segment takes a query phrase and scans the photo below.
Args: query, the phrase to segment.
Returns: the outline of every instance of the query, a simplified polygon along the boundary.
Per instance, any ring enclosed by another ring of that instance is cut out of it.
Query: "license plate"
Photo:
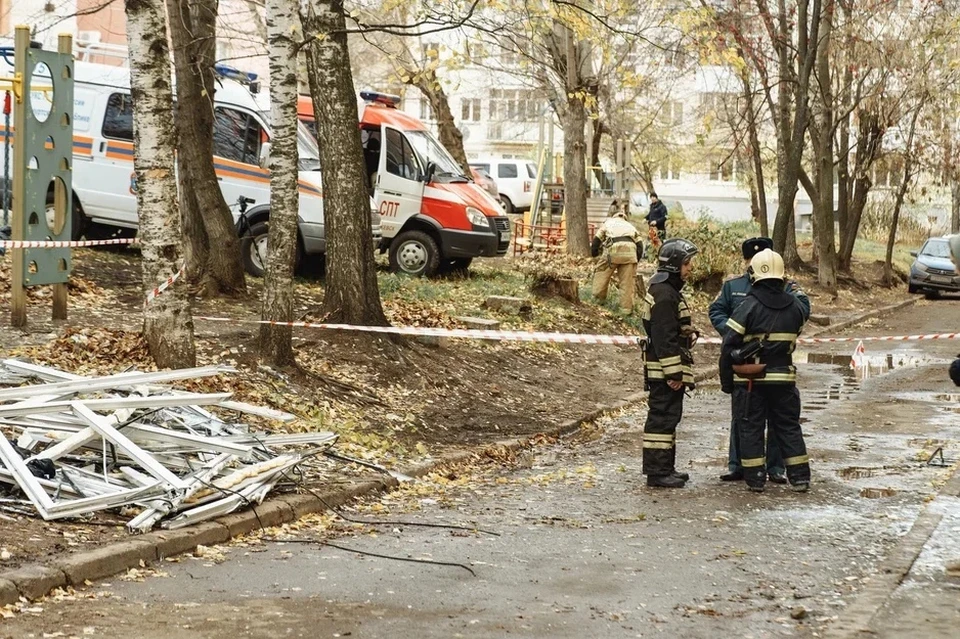
[[[945,276],[931,275],[930,278],[931,282],[935,283],[948,284],[952,284],[952,278]]]

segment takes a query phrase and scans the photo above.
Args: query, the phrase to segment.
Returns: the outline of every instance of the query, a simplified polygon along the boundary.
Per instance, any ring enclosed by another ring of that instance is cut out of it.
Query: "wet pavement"
[[[945,366],[960,347],[954,342],[866,345],[870,371],[850,369],[851,344],[829,345],[804,353],[801,373],[806,441],[812,458],[813,488],[805,495],[772,484],[762,495],[716,481],[725,468],[730,399],[708,384],[691,397],[679,434],[678,464],[693,475],[687,489],[668,491],[647,489],[640,474],[642,407],[606,418],[571,442],[529,450],[507,468],[438,477],[412,485],[360,510],[370,519],[382,508],[395,520],[476,525],[497,535],[389,524],[359,527],[335,543],[353,549],[408,558],[461,563],[471,569],[393,561],[314,544],[265,542],[253,539],[157,566],[162,574],[134,573],[32,608],[0,623],[0,637],[78,636],[163,638],[350,637],[811,637],[823,636],[871,581],[883,573],[885,560],[925,506],[943,517],[908,576],[872,622],[882,638],[956,636],[960,579],[945,575],[944,563],[960,556],[960,496],[935,496],[952,470],[929,458],[940,448],[948,465],[960,459],[960,411]],[[960,301],[931,303],[856,330],[863,335],[955,331]],[[307,522],[270,533],[307,540],[318,534],[319,523]]]

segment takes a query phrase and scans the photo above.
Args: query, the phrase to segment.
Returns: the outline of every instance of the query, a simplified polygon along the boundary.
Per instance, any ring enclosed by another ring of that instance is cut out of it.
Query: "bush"
[[[743,268],[741,245],[744,240],[759,234],[758,228],[752,223],[722,224],[705,215],[696,221],[676,220],[668,224],[669,237],[680,237],[692,242],[698,247],[699,252],[694,262],[694,270],[688,284],[697,288],[718,289],[718,285],[727,275],[740,272]]]

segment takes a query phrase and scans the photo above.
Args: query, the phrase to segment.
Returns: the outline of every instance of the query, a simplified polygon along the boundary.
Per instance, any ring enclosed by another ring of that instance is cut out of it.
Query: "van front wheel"
[[[389,259],[391,271],[419,277],[424,276],[430,277],[437,273],[440,265],[440,254],[436,242],[427,233],[420,231],[405,231],[391,241]]]
[[[263,220],[251,225],[249,231],[241,237],[241,245],[242,261],[246,272],[255,277],[264,277],[267,261],[267,244],[269,225],[269,220]],[[304,258],[304,252],[298,240],[295,253],[294,272],[298,270]]]

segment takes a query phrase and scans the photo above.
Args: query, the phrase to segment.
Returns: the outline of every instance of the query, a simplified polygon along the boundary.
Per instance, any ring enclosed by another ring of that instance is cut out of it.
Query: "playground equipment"
[[[74,63],[71,34],[59,35],[57,52],[45,51],[31,43],[29,26],[16,26],[14,47],[0,47],[0,55],[5,63],[3,69],[13,67],[13,76],[0,77],[0,90],[12,94],[13,128],[4,122],[5,157],[9,158],[9,146],[13,146],[13,162],[4,161],[4,176],[12,174],[11,198],[4,197],[4,217],[8,211],[6,200],[12,204],[11,239],[15,241],[66,241],[71,239],[70,199],[72,191],[73,131],[73,91]],[[11,324],[16,327],[26,326],[26,286],[53,285],[53,319],[67,319],[67,284],[71,268],[71,248],[10,248],[12,260],[11,277]]]

